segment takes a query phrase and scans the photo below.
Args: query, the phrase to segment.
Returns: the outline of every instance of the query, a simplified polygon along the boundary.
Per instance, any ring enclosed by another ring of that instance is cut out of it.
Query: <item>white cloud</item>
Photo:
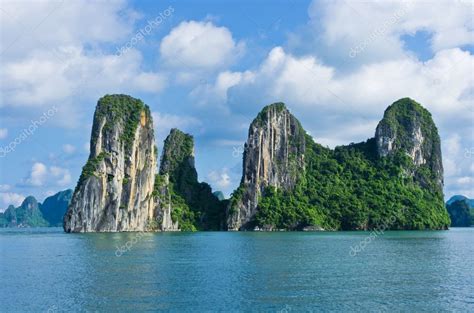
[[[471,177],[467,176],[463,176],[463,177],[458,178],[456,182],[461,185],[467,185],[469,186],[474,185],[474,179]]]
[[[231,179],[228,173],[228,172],[227,168],[224,168],[220,170],[215,170],[211,171],[208,175],[208,178],[211,184],[211,185],[215,186],[219,189],[226,189],[230,186],[231,182]]]
[[[33,164],[28,177],[24,180],[27,186],[37,187],[41,187],[54,185],[63,187],[69,185],[71,182],[71,175],[69,170],[56,166],[51,166],[49,167],[39,161]]]
[[[68,154],[71,154],[75,152],[76,151],[76,147],[70,144],[65,144],[64,146],[63,144],[63,148],[62,146],[64,152]]]
[[[444,170],[445,177],[452,177],[458,175],[460,169],[456,161],[457,157],[462,153],[461,148],[461,138],[458,134],[454,133],[449,137],[442,141],[443,160]]]
[[[448,198],[453,195],[456,194],[460,194],[468,197],[472,199],[474,199],[474,178],[471,174],[471,176],[463,176],[453,177],[450,181],[451,188],[447,191],[447,194]]]
[[[0,184],[0,192],[4,192],[10,190],[11,186],[7,184]]]
[[[28,119],[27,114],[36,113],[55,105],[60,109],[56,118],[52,120],[53,124],[65,127],[76,127],[82,125],[80,118],[82,111],[78,101],[95,101],[101,96],[107,93],[133,93],[137,92],[158,93],[165,87],[166,81],[164,74],[142,69],[143,57],[137,49],[130,49],[125,55],[117,56],[111,45],[119,47],[129,40],[133,33],[134,23],[138,16],[136,12],[130,9],[125,0],[83,3],[74,1],[43,1],[39,2],[9,1],[2,3],[2,27],[1,31],[2,55],[2,70],[0,74],[0,91],[3,95],[0,99],[0,107],[14,108],[17,120]],[[87,24],[83,21],[94,21]]]
[[[433,52],[474,43],[474,35],[472,25],[472,2],[466,1],[450,1],[442,0],[435,3],[427,1],[346,1],[342,0],[330,1],[318,1],[314,0],[309,9],[311,32],[318,34],[315,38],[318,46],[326,46],[327,50],[343,59],[350,60],[350,54],[353,49],[360,50],[350,62],[372,63],[377,61],[400,58],[407,54],[402,37],[404,35],[414,35],[418,30],[430,33],[432,37],[429,43]]]
[[[181,115],[164,114],[159,112],[152,112],[153,121],[155,129],[157,141],[162,142],[169,133],[172,128],[177,128],[185,132],[189,132],[192,128],[194,134],[196,134],[196,129],[201,127],[202,123],[197,119],[191,116]]]
[[[196,104],[200,106],[219,106],[224,103],[227,97],[227,90],[232,87],[241,83],[246,82],[253,82],[255,74],[250,71],[242,72],[235,72],[225,71],[218,74],[216,79],[213,84],[201,84],[192,90],[190,96],[196,100]]]
[[[219,27],[208,21],[203,22],[191,21],[186,21],[181,23],[162,39],[160,46],[160,54],[165,64],[174,69],[178,70],[177,77],[178,81],[185,82],[198,78],[203,80],[205,76],[205,72],[228,67],[243,53],[245,46],[243,42],[237,43],[232,36],[232,34],[226,27]]]
[[[37,162],[33,164],[33,165],[28,178],[27,177],[26,182],[28,185],[35,186],[41,186],[43,185],[46,178],[47,172],[47,167],[43,163]]]
[[[472,76],[474,57],[467,52],[455,49],[441,51],[431,60],[424,63],[411,58],[394,61],[387,61],[364,66],[348,75],[336,75],[336,69],[323,64],[313,56],[297,57],[287,53],[281,47],[275,47],[257,70],[244,74],[252,79],[234,81],[229,89],[216,83],[210,90],[219,90],[214,99],[219,99],[236,110],[265,105],[273,102],[284,101],[294,110],[302,114],[304,120],[320,120],[323,112],[327,121],[333,122],[340,118],[344,119],[344,124],[337,124],[337,129],[327,129],[333,134],[357,127],[367,131],[367,119],[372,127],[380,119],[385,108],[399,98],[410,97],[421,103],[433,113],[436,121],[449,123],[453,113],[461,111],[465,112],[459,118],[468,121],[474,117],[469,109],[473,102],[463,96],[474,83]],[[318,124],[316,129],[308,128],[317,138],[323,128]],[[350,137],[362,132],[345,131]],[[240,102],[228,102],[230,94]],[[353,125],[354,121],[363,117],[362,124]],[[191,95],[199,95],[196,89]]]
[[[20,205],[23,201],[25,198],[25,196],[17,193],[11,192],[0,192],[0,210],[3,212],[9,205],[13,205],[16,207]]]
[[[166,80],[162,74],[141,71],[142,55],[136,50],[131,50],[126,54],[120,57],[113,55],[89,54],[79,47],[69,46],[62,49],[63,60],[56,58],[45,52],[36,52],[26,59],[14,62],[6,62],[0,77],[5,98],[0,102],[0,106],[51,106],[51,102],[58,102],[85,95],[96,98],[106,93],[139,91],[152,92],[160,92],[164,86]]]
[[[56,184],[59,186],[66,186],[70,184],[71,182],[71,175],[69,170],[60,167],[54,166],[52,166],[49,168],[51,176],[56,180]]]
[[[63,46],[75,46],[87,44],[109,43],[125,41],[131,34],[133,29],[133,24],[137,17],[137,13],[127,7],[127,3],[123,0],[113,1],[84,2],[76,1],[22,1],[8,0],[2,2],[2,9],[0,13],[2,17],[2,27],[1,32],[2,54],[6,54],[10,57],[20,57],[27,53],[40,47],[53,52],[57,48]]]
[[[0,139],[5,139],[8,135],[8,129],[4,128],[0,128]]]

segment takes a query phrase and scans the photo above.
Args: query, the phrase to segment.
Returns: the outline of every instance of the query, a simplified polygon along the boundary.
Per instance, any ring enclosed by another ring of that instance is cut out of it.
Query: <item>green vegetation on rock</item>
[[[377,160],[373,141],[330,150],[315,143],[308,136],[306,160],[307,168],[303,176],[292,191],[276,191],[270,187],[266,190],[259,203],[259,210],[255,217],[255,225],[273,225],[277,228],[294,229],[301,229],[306,226],[316,225],[329,230],[373,229],[390,221],[394,218],[395,222],[388,226],[392,229],[435,229],[444,228],[450,223],[442,202],[442,194],[423,189],[410,177],[404,176],[404,169],[410,161],[404,154]]]
[[[72,197],[72,190],[68,189],[57,193],[51,196],[46,198],[42,205],[32,196],[27,196],[20,206],[16,208],[11,204],[4,213],[0,213],[0,227],[56,227],[61,225],[65,213]]]
[[[223,223],[225,219],[225,201],[220,201],[216,196],[212,194],[212,189],[206,182],[199,183],[197,173],[194,164],[194,141],[192,136],[184,133],[177,129],[172,129],[165,141],[160,166],[160,174],[157,179],[158,185],[162,184],[164,174],[169,176],[169,183],[168,187],[171,195],[172,209],[172,217],[173,221],[179,221],[179,226],[181,230],[218,230],[224,228]]]
[[[151,114],[148,106],[140,100],[127,95],[117,94],[119,95],[106,95],[98,100],[94,116],[94,120],[91,138],[91,149],[95,147],[101,131],[104,136],[104,132],[110,132],[116,129],[119,131],[121,143],[127,155],[130,155],[136,131],[143,118],[146,123],[151,120]],[[104,151],[100,152],[97,156],[93,156],[91,150],[91,155],[83,168],[78,182],[76,186],[76,190],[88,178],[94,176],[98,166],[106,157],[110,157],[110,153]],[[105,124],[101,129],[101,124],[105,118]],[[127,184],[128,179],[124,179],[123,184]]]
[[[470,207],[468,199],[463,199],[459,200],[456,200],[452,202],[447,204],[447,210],[450,216],[451,222],[451,226],[456,227],[468,227],[474,224],[474,209]]]
[[[72,190],[68,189],[57,193],[45,199],[43,203],[40,206],[40,210],[44,218],[49,224],[51,226],[56,226],[54,227],[62,226],[64,214],[66,213],[67,209],[72,197]]]
[[[406,98],[398,101],[388,108],[380,125],[389,125],[391,129],[397,128],[394,151],[385,157],[379,156],[375,137],[364,142],[330,149],[315,143],[312,137],[306,135],[304,158],[304,168],[300,168],[295,186],[288,189],[269,186],[265,188],[258,200],[257,212],[246,228],[250,229],[254,227],[277,229],[300,230],[308,226],[318,226],[328,230],[360,230],[373,229],[383,225],[391,229],[444,229],[449,226],[450,220],[443,202],[443,194],[438,181],[442,175],[441,155],[437,130],[429,112],[411,99]],[[421,123],[421,132],[425,137],[423,142],[424,156],[429,156],[426,164],[416,165],[407,153],[413,147],[410,133],[405,131],[414,127]],[[241,185],[232,195],[229,214],[234,214],[247,186]],[[261,112],[255,120],[261,120],[265,117]],[[287,160],[296,159],[297,155],[289,155]]]
[[[267,122],[267,118],[268,114],[267,113],[271,110],[278,114],[287,109],[284,103],[280,102],[277,103],[274,103],[270,105],[265,106],[258,114],[253,123],[257,125],[261,126]]]
[[[146,119],[149,120],[151,114],[148,106],[146,105],[140,100],[127,95],[106,95],[98,101],[94,118],[95,121],[99,121],[106,117],[106,122],[102,131],[110,131],[119,124],[123,125],[122,133],[120,137],[126,149],[130,149],[133,142],[136,130],[141,120],[142,114],[145,114]],[[93,139],[98,137],[98,133],[93,133]]]
[[[101,152],[97,157],[90,157],[87,162],[84,166],[83,168],[77,184],[76,189],[88,178],[95,175],[95,173],[97,169],[97,167],[104,159],[104,158],[109,154],[105,152]]]
[[[20,206],[16,208],[10,205],[8,209],[4,212],[3,217],[5,221],[5,226],[10,227],[46,227],[50,224],[44,219],[42,214],[39,208],[41,206],[34,197],[30,196],[24,200]]]

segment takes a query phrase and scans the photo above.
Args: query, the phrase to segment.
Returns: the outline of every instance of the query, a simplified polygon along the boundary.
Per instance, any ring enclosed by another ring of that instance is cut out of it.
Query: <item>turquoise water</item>
[[[428,312],[451,311],[474,311],[474,228],[463,228],[432,232],[388,232],[372,237],[363,232],[311,233],[233,233],[219,232],[141,234],[65,234],[58,228],[50,229],[0,229],[0,312],[95,312],[190,311],[196,312],[215,311],[257,311],[280,312],[321,311],[424,311]]]

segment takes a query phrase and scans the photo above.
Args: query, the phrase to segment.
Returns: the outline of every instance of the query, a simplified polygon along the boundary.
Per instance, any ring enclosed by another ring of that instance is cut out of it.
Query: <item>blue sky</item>
[[[400,97],[411,96],[431,111],[442,137],[446,197],[460,193],[474,198],[474,173],[473,36],[472,3],[468,1],[440,1],[435,3],[404,1],[371,2],[367,1],[294,1],[123,1],[101,2],[59,1],[3,1],[1,5],[1,28],[0,173],[0,211],[10,203],[19,204],[26,195],[33,195],[40,200],[57,191],[74,187],[87,156],[93,112],[98,98],[105,94],[126,93],[143,100],[153,110],[157,143],[160,148],[170,128],[177,127],[194,135],[196,143],[196,163],[200,179],[229,195],[240,181],[242,145],[246,139],[249,124],[263,105],[283,100],[316,141],[331,147],[364,140],[372,136],[385,108]]]

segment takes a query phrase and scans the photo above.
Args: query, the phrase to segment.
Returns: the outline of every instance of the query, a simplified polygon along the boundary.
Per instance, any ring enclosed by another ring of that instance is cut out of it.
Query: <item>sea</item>
[[[106,233],[66,234],[59,228],[0,229],[0,312],[264,312],[474,312],[474,228],[454,228],[444,231],[316,232],[188,232],[158,233]]]

